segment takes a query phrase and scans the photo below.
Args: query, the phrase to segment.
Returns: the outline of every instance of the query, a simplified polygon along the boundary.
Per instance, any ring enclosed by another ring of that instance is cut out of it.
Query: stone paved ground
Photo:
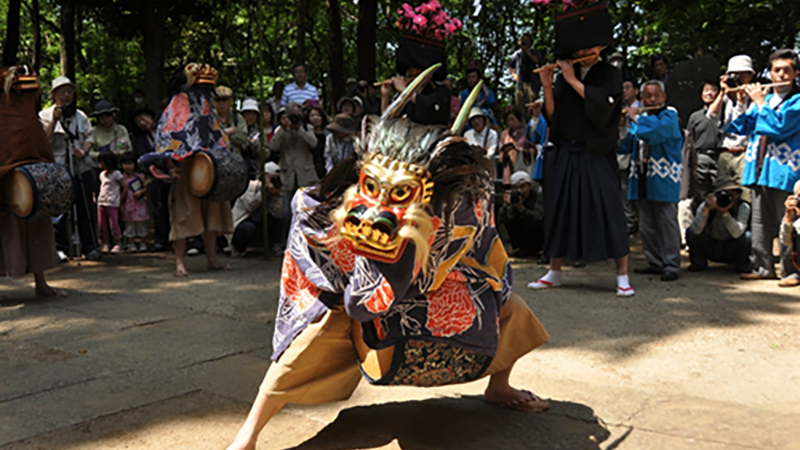
[[[552,334],[551,343],[520,360],[511,381],[551,399],[552,410],[538,415],[493,408],[480,399],[485,382],[438,389],[374,388],[362,383],[348,402],[317,406],[290,406],[267,425],[258,448],[339,449],[727,449],[800,448],[800,290],[775,288],[775,282],[741,282],[720,266],[702,274],[683,273],[679,281],[667,284],[647,276],[632,276],[637,296],[629,300],[615,298],[612,262],[565,271],[566,286],[541,293],[525,290],[526,282],[544,273],[544,267],[520,260],[515,266],[515,287]],[[204,272],[202,259],[190,259],[191,279],[172,278],[172,261],[166,254],[107,257],[101,262],[62,266],[48,274],[54,285],[70,290],[68,299],[34,299],[31,279],[0,281],[0,449],[223,449],[232,438],[246,414],[267,365],[279,279],[279,260],[265,261],[255,257],[232,260],[235,272]]]

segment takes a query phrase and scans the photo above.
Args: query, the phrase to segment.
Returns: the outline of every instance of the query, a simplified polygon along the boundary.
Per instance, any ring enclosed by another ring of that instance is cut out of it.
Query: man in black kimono
[[[627,276],[629,247],[625,215],[619,193],[619,176],[615,153],[622,102],[622,78],[619,70],[600,60],[600,51],[610,42],[611,22],[606,8],[593,6],[582,10],[571,11],[557,18],[556,31],[557,35],[556,54],[562,57],[588,58],[576,64],[564,59],[557,61],[562,73],[553,86],[553,68],[540,72],[545,98],[545,111],[552,128],[550,138],[556,149],[545,153],[545,245],[543,253],[550,256],[550,269],[545,276],[529,284],[529,288],[538,289],[560,286],[561,282],[561,265],[564,257],[589,263],[614,258],[617,265],[617,296],[630,296],[634,294]]]

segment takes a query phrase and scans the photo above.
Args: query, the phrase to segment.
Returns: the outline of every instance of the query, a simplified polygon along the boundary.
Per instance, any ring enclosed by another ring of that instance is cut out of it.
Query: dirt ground
[[[737,449],[800,449],[800,289],[779,289],[774,281],[742,282],[729,269],[718,265],[703,273],[682,272],[679,281],[664,284],[655,276],[631,275],[636,297],[621,299],[614,296],[614,266],[610,262],[565,270],[563,288],[535,292],[524,288],[527,282],[545,273],[545,268],[528,260],[515,260],[514,287],[552,334],[550,343],[518,361],[511,382],[551,399],[552,410],[537,415],[495,408],[480,400],[486,381],[444,388],[378,388],[362,383],[349,401],[327,405],[287,407],[263,431],[258,448],[339,449]],[[230,442],[244,418],[269,362],[271,337],[279,284],[280,261],[251,256],[243,259],[223,258],[236,269],[229,272],[206,272],[203,257],[189,258],[190,279],[172,277],[173,260],[166,254],[110,255],[98,263],[64,264],[47,274],[55,286],[69,290],[67,299],[35,299],[31,278],[0,281],[0,449],[222,449]],[[641,251],[633,251],[632,267],[643,265]]]

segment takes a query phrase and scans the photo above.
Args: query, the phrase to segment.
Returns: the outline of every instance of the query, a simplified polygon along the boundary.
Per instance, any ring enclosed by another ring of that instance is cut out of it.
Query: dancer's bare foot
[[[228,446],[226,450],[255,450],[256,446],[255,447],[255,442],[245,441],[240,442],[238,438],[230,446]]]
[[[526,390],[519,390],[508,386],[505,388],[498,388],[489,386],[484,394],[485,401],[496,406],[523,411],[536,412],[541,412],[547,410],[550,406],[547,401]]]
[[[176,269],[174,273],[175,278],[176,277],[187,277],[189,276],[189,272],[187,270],[184,265],[179,262],[179,263],[176,264]]]
[[[36,296],[47,297],[66,297],[68,294],[66,290],[55,288],[47,284],[42,285],[37,285],[35,289]]]
[[[208,269],[211,270],[232,270],[231,266],[225,263],[222,263],[218,261],[209,261],[208,264]]]

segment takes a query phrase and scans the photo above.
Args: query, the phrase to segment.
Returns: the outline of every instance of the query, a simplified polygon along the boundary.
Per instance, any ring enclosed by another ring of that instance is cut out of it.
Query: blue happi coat
[[[730,123],[724,132],[749,136],[742,182],[744,186],[752,187],[757,185],[792,192],[794,184],[800,179],[800,91],[796,91],[775,108],[768,106],[774,94],[768,94],[766,98],[767,105],[760,108],[756,105]],[[765,136],[767,140],[762,168],[758,174],[757,165],[760,136]]]
[[[643,115],[638,118],[638,122],[631,122],[627,136],[618,144],[617,153],[624,154],[632,154],[630,170],[628,193],[628,200],[646,199],[655,201],[676,203],[680,201],[680,187],[683,170],[682,153],[684,138],[681,130],[677,111],[672,108],[668,108],[655,115]],[[644,154],[646,144],[648,155],[646,163],[646,193],[640,192],[640,163]]]
[[[544,148],[546,144],[548,135],[547,131],[548,127],[548,123],[542,113],[535,128],[531,126],[531,120],[527,123],[525,136],[527,142],[539,146],[535,162],[532,178],[537,181],[541,181],[543,179],[544,157]]]

